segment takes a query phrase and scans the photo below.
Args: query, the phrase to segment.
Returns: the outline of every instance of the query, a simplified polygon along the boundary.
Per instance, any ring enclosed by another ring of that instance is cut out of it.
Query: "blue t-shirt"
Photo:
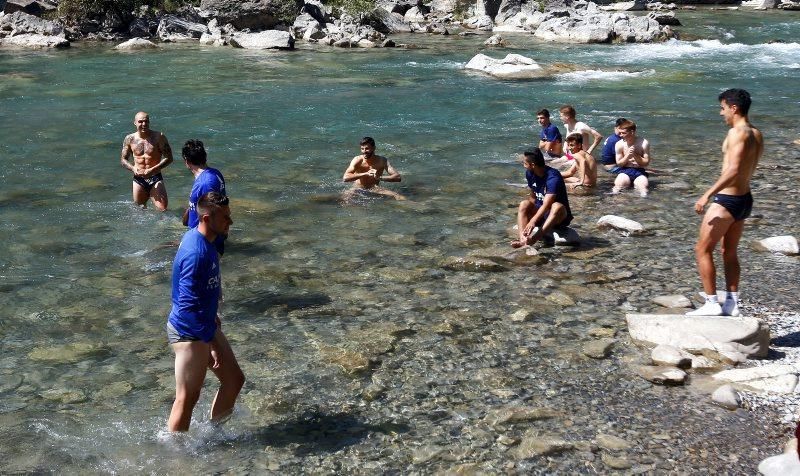
[[[226,195],[225,181],[221,172],[213,168],[207,168],[196,177],[191,190],[189,200],[188,227],[195,228],[199,223],[199,217],[196,210],[197,203],[202,196],[212,191]]]
[[[604,165],[616,165],[616,157],[615,146],[618,141],[622,138],[615,133],[605,139],[602,150],[601,155],[601,163]]]
[[[207,342],[213,339],[216,329],[216,318],[221,290],[221,278],[218,254],[214,246],[195,227],[184,234],[173,264],[172,283],[172,308],[168,318],[169,322],[180,335],[191,337]]]
[[[559,130],[552,122],[549,126],[543,127],[541,132],[540,139],[548,142],[552,142],[556,141],[563,142],[561,134]]]
[[[526,177],[528,185],[534,194],[537,206],[542,206],[546,194],[555,194],[555,201],[564,205],[567,211],[567,219],[559,225],[567,225],[573,218],[568,200],[566,185],[559,171],[549,166],[545,166],[546,171],[544,177],[539,177],[531,170],[526,170]]]

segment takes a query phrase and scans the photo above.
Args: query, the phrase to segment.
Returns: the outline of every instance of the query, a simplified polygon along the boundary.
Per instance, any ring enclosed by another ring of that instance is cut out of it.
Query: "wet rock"
[[[441,447],[433,445],[429,445],[417,449],[413,451],[412,458],[412,464],[422,464],[438,459],[445,451],[445,449]]]
[[[122,381],[124,382],[115,382],[104,387],[94,394],[93,396],[95,400],[106,401],[116,399],[128,393],[133,389],[133,385],[131,383]]]
[[[7,392],[12,391],[19,387],[23,383],[23,378],[21,375],[11,374],[2,374],[0,377],[0,394]]]
[[[159,48],[156,44],[146,39],[142,38],[133,38],[129,40],[117,45],[114,49],[121,50],[131,50],[150,49]]]
[[[269,30],[256,33],[238,33],[231,37],[230,42],[233,47],[248,49],[293,49],[294,45],[294,40],[288,32],[277,30]]]
[[[39,395],[44,399],[58,402],[68,404],[80,403],[85,402],[87,398],[83,391],[76,389],[72,390],[68,389],[51,389],[43,392]]]
[[[539,435],[534,432],[527,432],[522,438],[519,445],[514,452],[518,460],[548,455],[556,454],[573,449],[574,444],[556,436]]]
[[[610,454],[606,453],[601,453],[601,460],[604,464],[613,469],[619,470],[623,470],[628,469],[632,467],[632,463],[627,459],[623,457],[614,456]]]
[[[653,302],[667,308],[692,308],[692,303],[689,299],[682,295],[666,295],[664,296],[658,296],[653,299]]]
[[[692,368],[693,355],[678,348],[664,344],[654,347],[651,353],[651,358],[654,364],[659,365],[673,366],[681,368]]]
[[[486,259],[475,258],[471,257],[449,257],[442,263],[441,267],[448,270],[453,271],[484,272],[499,272],[508,271],[507,267]]]
[[[639,376],[653,383],[667,385],[682,385],[685,381],[687,374],[682,370],[673,367],[665,366],[641,366],[638,371]]]
[[[638,222],[623,217],[612,215],[604,215],[597,222],[598,227],[603,228],[607,227],[633,234],[641,233],[644,231],[644,227]]]
[[[741,398],[738,393],[732,385],[727,384],[719,387],[713,392],[711,398],[714,403],[724,408],[731,410],[735,410],[741,406]]]
[[[615,342],[615,339],[605,338],[607,339],[601,339],[584,344],[583,349],[583,354],[594,359],[603,359],[608,357]]]
[[[59,364],[62,363],[76,363],[94,357],[98,357],[108,355],[109,349],[105,345],[89,343],[77,343],[60,346],[44,347],[35,347],[27,356],[32,360]]]
[[[364,354],[350,350],[332,346],[320,346],[320,354],[322,361],[339,366],[347,375],[353,375],[365,372],[370,369],[370,364],[369,360]]]
[[[493,427],[523,422],[527,422],[555,418],[562,416],[562,413],[554,409],[542,407],[508,407],[504,408],[490,410],[484,418],[485,422]]]
[[[483,54],[477,54],[465,65],[464,69],[479,71],[494,77],[502,79],[529,79],[544,76],[546,73],[544,69],[533,60],[524,56],[516,54],[510,54],[502,59],[495,59]]]
[[[536,314],[535,312],[526,310],[524,309],[520,309],[511,314],[510,319],[513,322],[524,322],[533,320]]]
[[[756,357],[766,357],[769,346],[769,329],[766,324],[756,319],[747,317],[735,318],[720,316],[697,316],[642,314],[626,314],[628,330],[633,339],[654,344],[665,344],[686,350],[692,353],[700,353],[705,349],[716,351],[733,351]]]
[[[601,448],[613,451],[617,451],[629,449],[632,446],[629,442],[619,437],[613,435],[603,434],[597,434],[595,440],[597,445]]]
[[[734,383],[755,389],[773,393],[785,394],[794,393],[798,383],[797,369],[794,365],[774,364],[764,366],[738,369],[732,369],[719,372],[711,376],[716,380]]]
[[[484,43],[485,46],[498,47],[506,46],[506,42],[502,37],[501,35],[497,34],[495,34],[486,40]]]
[[[575,306],[575,301],[568,295],[564,293],[556,291],[546,296],[545,299],[550,302],[560,306],[567,307]]]
[[[800,248],[797,239],[792,236],[787,235],[785,236],[778,236],[766,238],[758,241],[754,244],[755,248],[763,251],[767,251],[789,255],[796,255],[800,253]]]
[[[674,12],[670,11],[657,11],[649,12],[647,16],[655,21],[661,25],[680,26],[682,25],[679,19],[676,17]]]

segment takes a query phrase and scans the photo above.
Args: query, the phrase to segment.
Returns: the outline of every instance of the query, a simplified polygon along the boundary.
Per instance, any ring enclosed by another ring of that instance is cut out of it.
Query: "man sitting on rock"
[[[511,246],[515,248],[532,245],[542,238],[545,234],[557,228],[567,227],[573,218],[569,205],[566,186],[560,172],[553,168],[546,165],[541,150],[536,149],[532,151],[525,151],[522,158],[526,173],[526,179],[532,194],[519,204],[517,218],[517,223],[519,234],[519,239],[511,242]]]
[[[573,133],[567,137],[567,146],[574,159],[571,166],[567,171],[560,172],[570,190],[574,190],[580,187],[595,187],[597,180],[597,165],[595,159],[583,149],[583,139],[581,134]]]

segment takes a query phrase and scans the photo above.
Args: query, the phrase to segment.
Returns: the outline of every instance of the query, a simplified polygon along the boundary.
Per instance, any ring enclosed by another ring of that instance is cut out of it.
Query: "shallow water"
[[[270,53],[179,45],[133,54],[111,51],[108,45],[79,44],[65,52],[0,52],[2,155],[0,286],[0,395],[0,459],[10,471],[105,472],[251,471],[432,471],[470,462],[497,473],[514,459],[495,439],[499,433],[515,438],[530,430],[585,442],[603,430],[635,442],[630,458],[641,469],[692,472],[697,464],[753,470],[756,461],[781,445],[766,439],[770,430],[748,414],[723,412],[687,390],[654,388],[631,374],[641,352],[626,341],[624,312],[653,310],[652,296],[698,291],[692,252],[698,220],[691,205],[717,175],[724,128],[715,95],[727,87],[746,87],[755,97],[750,118],[765,133],[766,153],[753,184],[756,206],[742,245],[744,300],[776,307],[797,306],[798,260],[751,251],[751,240],[782,234],[800,235],[797,209],[798,155],[800,44],[767,42],[799,37],[797,13],[683,12],[684,32],[704,39],[652,45],[567,46],[538,43],[528,36],[509,36],[513,48],[488,51],[492,57],[517,52],[543,63],[570,62],[584,70],[535,81],[503,82],[460,69],[481,48],[482,38],[408,36],[397,38],[421,49],[339,51],[305,46],[299,51]],[[232,236],[223,265],[225,329],[248,378],[237,415],[221,430],[204,423],[214,385],[208,384],[188,438],[175,440],[162,433],[173,392],[171,356],[164,339],[172,258],[183,230],[179,219],[192,179],[179,160],[165,171],[171,210],[164,215],[131,207],[129,174],[118,166],[119,148],[137,110],[149,111],[153,127],[166,133],[176,151],[188,137],[205,141],[212,166],[223,170],[234,202]],[[656,175],[650,197],[608,196],[612,181],[602,171],[597,194],[571,198],[576,228],[587,241],[578,251],[548,250],[525,266],[506,264],[502,272],[463,272],[444,266],[448,259],[474,253],[496,257],[506,245],[525,177],[514,157],[536,141],[535,110],[573,103],[582,118],[606,135],[617,116],[633,118],[652,145]],[[343,207],[340,178],[362,135],[373,135],[404,179],[391,187],[409,198],[406,202],[366,199]],[[484,424],[486,412],[512,403],[557,408],[562,417],[497,429]],[[517,462],[520,471],[608,471],[592,451],[581,451]],[[630,238],[595,228],[598,217],[611,213],[638,220],[651,232]],[[581,357],[581,346],[595,337],[619,332],[613,358],[598,362]],[[518,324],[507,318],[520,308],[535,312],[534,320]]]

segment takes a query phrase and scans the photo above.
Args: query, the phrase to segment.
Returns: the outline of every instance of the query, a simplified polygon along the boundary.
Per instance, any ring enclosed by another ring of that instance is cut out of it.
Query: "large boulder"
[[[471,17],[467,19],[462,22],[462,26],[469,29],[473,29],[481,31],[491,31],[493,28],[493,23],[492,18],[487,15],[476,15],[478,16]]]
[[[465,65],[465,69],[479,71],[501,79],[528,79],[540,77],[545,74],[545,70],[532,59],[516,54],[510,54],[502,59],[498,59],[492,58],[483,54],[479,54],[474,57]]]
[[[522,6],[522,0],[502,0],[499,5],[495,15],[491,15],[495,23],[499,25],[506,23],[510,19],[521,12]]]
[[[205,24],[195,23],[173,15],[165,15],[160,21],[157,30],[157,36],[163,41],[178,41],[198,39],[204,34],[209,32]]]
[[[17,12],[21,12],[37,16],[40,16],[45,13],[55,10],[57,7],[51,2],[35,0],[4,0],[0,2],[0,7],[5,14]]]
[[[737,318],[718,316],[699,316],[644,314],[626,314],[629,333],[634,340],[655,344],[670,345],[692,353],[715,352],[722,354],[729,353],[740,353],[752,357],[766,357],[769,346],[769,329],[766,324],[754,318],[744,317]]]
[[[148,40],[141,38],[133,38],[116,46],[115,49],[120,50],[131,50],[152,49],[159,48],[156,44]]]
[[[25,34],[10,36],[0,39],[0,46],[5,47],[33,48],[40,49],[59,48],[70,47],[70,42],[63,36],[55,36],[25,33]]]
[[[556,42],[577,43],[610,43],[614,37],[614,30],[612,24],[608,21],[599,21],[599,17],[593,17],[589,19],[567,16],[551,18],[542,22],[535,31],[534,36],[543,40]]]
[[[48,21],[20,11],[11,14],[7,14],[0,17],[0,36],[12,36],[24,34],[34,34],[46,36],[64,36],[64,29],[62,25],[56,22]]]
[[[633,0],[629,1],[614,2],[608,5],[601,6],[600,8],[604,10],[613,11],[643,11],[647,9],[647,2],[644,0]]]
[[[276,30],[269,30],[256,33],[238,33],[232,36],[230,40],[231,45],[238,48],[251,49],[292,49],[294,46],[294,40],[288,32]]]
[[[283,2],[276,0],[201,0],[200,8],[209,12],[210,16],[216,18],[221,25],[228,23],[232,24],[237,30],[250,29],[256,30],[272,28],[280,22],[280,15]],[[296,12],[303,6],[302,2],[296,3]]]
[[[406,33],[411,32],[410,24],[403,20],[403,16],[397,13],[391,13],[382,8],[376,8],[362,16],[361,25],[371,26],[377,31],[384,34],[399,33]]]
[[[632,16],[622,13],[615,13],[611,18],[613,25],[613,35],[616,40],[624,42],[652,42],[657,40],[664,36],[661,26],[657,21],[649,17],[637,16]]]

